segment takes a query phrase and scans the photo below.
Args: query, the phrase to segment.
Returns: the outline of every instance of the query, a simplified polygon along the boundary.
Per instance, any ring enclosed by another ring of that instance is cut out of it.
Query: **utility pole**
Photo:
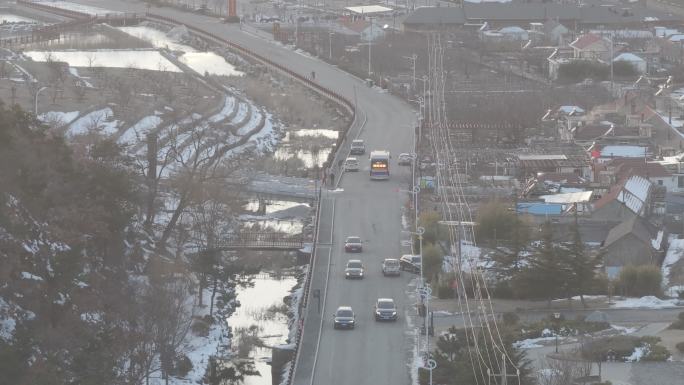
[[[500,377],[500,385],[508,385],[508,377],[516,377],[519,379],[520,374],[520,370],[516,368],[516,374],[507,374],[506,365],[506,354],[502,353],[502,359],[500,368],[501,372],[499,373],[492,373],[490,368],[487,369],[487,373],[490,378],[493,377],[495,378],[495,383],[499,384],[495,377]]]
[[[368,62],[368,77],[371,78],[372,69],[371,62],[371,57],[372,59],[371,52],[372,41],[373,27],[373,17],[369,17],[370,23],[370,30],[368,38],[368,55],[369,53]]]
[[[417,56],[418,55],[414,54],[411,56],[405,56],[403,57],[407,59],[412,61],[412,74],[413,72],[412,81],[412,91],[415,92],[416,84],[416,64]]]

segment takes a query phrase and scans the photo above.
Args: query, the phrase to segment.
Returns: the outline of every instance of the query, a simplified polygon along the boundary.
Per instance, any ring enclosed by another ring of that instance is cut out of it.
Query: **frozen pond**
[[[291,235],[301,234],[303,230],[303,223],[301,220],[293,219],[274,219],[269,218],[265,219],[244,219],[243,225],[246,229],[250,229],[258,225],[259,228],[263,229],[268,228],[274,231],[285,233]]]
[[[84,13],[93,16],[97,15],[116,14],[121,14],[121,12],[112,11],[110,10],[93,6],[89,6],[66,1],[37,1],[37,3],[62,9]]]
[[[265,214],[270,214],[282,211],[296,207],[302,205],[302,203],[298,202],[279,200],[268,200],[267,202]],[[252,199],[244,206],[245,210],[253,212],[257,212],[259,208],[259,199]]]
[[[290,147],[282,146],[275,151],[274,158],[280,160],[286,160],[295,157],[301,160],[306,168],[314,168],[314,166],[322,167],[327,159],[329,154],[333,150],[330,148],[321,148],[316,157],[312,151],[304,150],[298,150],[294,153]]]
[[[292,132],[294,137],[315,137],[317,136],[335,140],[339,137],[339,131],[328,129],[304,129],[298,130]]]
[[[286,343],[287,337],[289,332],[287,315],[273,310],[284,307],[283,298],[288,295],[297,282],[295,278],[291,277],[279,279],[262,274],[255,277],[253,287],[237,287],[237,299],[242,304],[227,320],[228,325],[232,328],[234,337],[233,346],[237,346],[238,341],[235,341],[239,329],[248,329],[252,326],[256,326],[258,336],[266,347],[254,347],[250,355],[254,359],[256,369],[260,372],[260,376],[249,376],[245,378],[244,385],[271,385],[271,367],[267,363],[271,357],[271,351],[269,347]]]
[[[240,76],[244,74],[236,70],[234,66],[226,61],[224,58],[213,52],[200,52],[189,46],[181,43],[168,35],[162,31],[153,28],[142,26],[133,26],[131,27],[119,27],[118,29],[130,35],[150,43],[157,48],[162,48],[183,53],[177,58],[183,63],[197,72],[202,75],[208,73],[213,75],[234,76]]]
[[[0,24],[15,23],[37,23],[37,21],[29,18],[11,14],[0,13]]]
[[[164,57],[157,50],[97,50],[93,51],[71,50],[63,51],[30,51],[24,52],[24,55],[35,61],[46,61],[50,57],[54,60],[68,63],[71,67],[95,67],[118,68],[132,68],[148,70],[157,70],[173,72],[182,72],[179,68]]]

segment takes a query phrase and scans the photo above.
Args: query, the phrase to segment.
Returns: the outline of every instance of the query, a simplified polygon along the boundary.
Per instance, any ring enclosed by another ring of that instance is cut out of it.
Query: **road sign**
[[[429,370],[434,370],[437,366],[437,364],[435,360],[433,359],[429,359],[427,362],[426,368]]]

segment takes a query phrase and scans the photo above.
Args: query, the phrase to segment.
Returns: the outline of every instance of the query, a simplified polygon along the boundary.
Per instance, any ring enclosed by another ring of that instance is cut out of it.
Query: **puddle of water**
[[[237,287],[237,299],[242,304],[227,320],[228,325],[234,330],[255,325],[259,328],[258,335],[267,347],[286,343],[288,332],[288,320],[285,314],[277,313],[275,317],[262,317],[265,310],[273,306],[282,307],[283,299],[297,283],[296,279],[291,277],[279,278],[260,276],[254,279],[254,286],[245,288]],[[254,359],[256,368],[261,376],[246,376],[244,385],[271,385],[271,367],[265,361],[271,357],[271,350],[267,348],[255,347],[250,354]],[[237,341],[233,341],[233,346],[237,346]]]
[[[318,136],[327,138],[335,140],[339,137],[339,131],[327,129],[305,129],[293,131],[295,137],[314,137]]]
[[[46,61],[49,53],[53,60],[65,62],[74,67],[87,67],[128,68],[133,67],[138,69],[151,70],[157,70],[173,72],[181,72],[179,68],[165,58],[157,50],[113,50],[79,51],[30,51],[24,52],[24,55],[35,61]]]
[[[8,14],[0,13],[0,24],[13,23],[37,23],[37,21],[36,20],[25,17],[12,14]]]
[[[213,52],[200,52],[188,45],[182,44],[170,37],[164,32],[153,28],[142,26],[134,26],[130,27],[119,27],[118,29],[130,35],[150,43],[155,47],[168,49],[174,51],[180,51],[184,53],[178,59],[203,76],[206,73],[215,75],[232,76],[243,76],[242,72],[235,70],[235,67],[229,63],[222,57]]]
[[[302,205],[302,203],[298,202],[287,201],[279,200],[268,200],[266,207],[266,214],[270,214],[288,209]],[[250,200],[244,207],[245,211],[257,212],[259,208],[259,200],[255,198]]]
[[[247,229],[251,228],[258,224],[260,228],[269,228],[276,232],[280,232],[294,235],[302,233],[303,229],[303,223],[298,220],[292,220],[288,219],[284,220],[274,219],[256,219],[252,220],[247,220],[242,224]]]
[[[329,154],[333,150],[330,148],[323,148],[319,150],[317,157],[314,157],[313,152],[306,150],[298,150],[294,153],[291,148],[289,148],[284,146],[277,149],[274,154],[274,158],[280,160],[286,160],[295,157],[301,159],[303,162],[305,167],[309,169],[313,168],[316,164],[320,167],[322,167],[327,159]]]

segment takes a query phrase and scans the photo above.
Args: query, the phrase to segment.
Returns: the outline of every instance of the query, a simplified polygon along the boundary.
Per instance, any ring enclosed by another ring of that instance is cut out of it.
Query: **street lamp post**
[[[558,332],[559,332],[558,328],[558,324],[560,320],[561,313],[557,312],[556,311],[553,315],[556,326],[555,337],[555,353],[558,353],[559,351],[559,341]]]
[[[37,117],[38,113],[38,97],[40,93],[41,92],[49,87],[45,86],[43,86],[36,92],[34,104],[34,113]]]
[[[329,31],[329,59],[332,60],[332,38],[335,32]]]

